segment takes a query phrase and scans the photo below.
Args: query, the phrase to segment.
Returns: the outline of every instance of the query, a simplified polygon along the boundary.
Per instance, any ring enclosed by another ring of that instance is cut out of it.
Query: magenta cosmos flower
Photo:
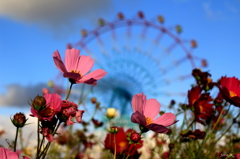
[[[159,113],[161,107],[159,102],[155,99],[150,99],[146,100],[146,95],[145,95],[142,93],[138,94],[136,94],[132,99],[132,107],[134,112],[131,117],[131,121],[134,123],[138,123],[141,126],[145,128],[149,129],[158,133],[166,133],[168,132],[168,128],[165,128],[175,123],[176,116],[172,113],[166,113],[161,116],[157,118],[156,118]]]
[[[65,64],[64,64],[58,51],[58,50],[53,53],[53,56],[54,62],[57,67],[63,74],[63,76],[69,78],[69,81],[73,84],[78,83],[82,83],[93,84],[98,80],[102,78],[108,73],[101,69],[98,69],[90,73],[87,73],[91,70],[92,66],[93,68],[94,60],[90,58],[90,56],[80,55],[80,51],[73,48],[71,49],[67,49],[66,52],[65,60]]]
[[[48,93],[44,95],[44,97],[46,101],[46,107],[44,109],[40,110],[39,111],[34,109],[33,107],[31,108],[32,116],[40,118],[38,119],[41,120],[46,120],[51,121],[51,120],[55,114],[59,113],[61,110],[61,96],[57,94],[50,94]]]

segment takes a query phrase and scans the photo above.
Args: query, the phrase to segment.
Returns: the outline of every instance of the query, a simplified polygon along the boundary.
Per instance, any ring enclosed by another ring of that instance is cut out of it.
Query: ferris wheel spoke
[[[184,57],[176,61],[174,60],[172,60],[172,64],[171,62],[168,66],[165,67],[165,71],[169,71],[173,69],[178,67],[181,63],[185,62],[188,58],[189,57]]]

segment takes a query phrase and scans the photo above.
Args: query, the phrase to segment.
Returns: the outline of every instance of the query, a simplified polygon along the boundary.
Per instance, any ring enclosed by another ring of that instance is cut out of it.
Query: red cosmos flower
[[[203,93],[199,99],[199,100],[195,102],[194,107],[195,120],[200,123],[204,125],[205,125],[205,122],[204,121],[211,118],[213,116],[214,112],[214,107],[213,109],[214,104],[209,102],[212,102],[212,98],[210,97],[209,93]]]
[[[115,145],[113,141],[114,141],[114,135],[115,135],[116,143],[116,153],[119,157],[119,155],[124,155],[125,152],[127,157],[131,150],[131,152],[130,156],[136,155],[138,153],[137,150],[137,149],[141,148],[143,144],[143,140],[140,140],[139,143],[141,144],[135,144],[137,145],[133,144],[135,143],[129,144],[129,141],[127,139],[128,136],[126,135],[129,133],[137,133],[131,129],[128,129],[125,133],[123,129],[124,128],[119,128],[119,130],[116,134],[114,134],[108,133],[104,142],[105,143],[105,147],[106,149],[110,149],[113,154],[114,152]]]
[[[238,107],[240,107],[240,89],[239,80],[235,77],[228,77],[224,76],[226,77],[222,77],[219,82],[219,86],[220,92],[223,98],[228,102]]]
[[[171,152],[164,152],[162,155],[162,159],[169,159],[170,153]]]
[[[83,83],[92,84],[96,83],[96,81],[102,78],[108,73],[101,69],[98,69],[88,74],[85,73],[88,73],[90,71],[94,63],[94,60],[90,58],[90,56],[80,55],[80,51],[73,48],[71,49],[67,49],[66,52],[65,60],[65,64],[64,64],[58,51],[54,52],[53,55],[54,62],[57,67],[63,74],[63,76],[69,78],[70,82],[74,84],[77,83]]]
[[[84,110],[78,110],[78,105],[72,102],[66,100],[62,100],[61,103],[61,111],[58,115],[59,119],[64,122],[69,126],[74,124],[74,121],[73,123],[72,119],[74,116],[75,118],[78,123],[82,123],[82,116],[84,112]]]
[[[138,94],[136,94],[132,99],[132,107],[134,111],[134,112],[131,117],[131,121],[134,123],[137,123],[142,126],[153,131],[160,133],[166,133],[168,132],[168,128],[165,128],[175,123],[176,116],[172,113],[166,113],[161,116],[157,118],[155,117],[159,114],[160,108],[160,103],[155,99],[150,99],[146,100],[146,96],[142,93]]]
[[[32,116],[40,118],[38,119],[40,120],[46,120],[51,121],[51,120],[55,114],[59,113],[61,109],[61,97],[57,94],[48,94],[48,93],[44,95],[44,97],[46,100],[46,107],[44,109],[40,110],[35,110],[33,107],[31,108]]]
[[[190,130],[187,132],[182,132],[181,135],[183,137],[188,137],[194,139],[203,139],[205,137],[206,133],[205,132],[198,129],[197,128],[194,132]]]
[[[190,107],[192,107],[196,101],[200,98],[201,92],[202,91],[200,86],[195,86],[197,87],[192,87],[192,89],[188,91],[188,103]]]
[[[195,117],[195,121],[196,121],[204,125],[205,125],[204,119],[205,120],[206,120],[212,117],[214,110],[213,106],[215,105],[212,103],[212,99],[209,94],[210,93],[202,93],[201,95],[201,88],[198,86],[195,87],[192,87],[192,89],[188,91],[188,99],[189,104],[188,105],[194,113]]]

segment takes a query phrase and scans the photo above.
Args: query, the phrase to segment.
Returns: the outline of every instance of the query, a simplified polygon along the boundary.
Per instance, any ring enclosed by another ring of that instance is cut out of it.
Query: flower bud
[[[25,115],[23,113],[19,112],[20,113],[16,113],[13,118],[14,119],[11,119],[12,122],[14,126],[17,126],[15,127],[20,128],[24,126],[27,120]]]
[[[160,111],[159,114],[162,115],[166,112],[163,111]]]
[[[42,96],[37,95],[32,102],[32,106],[34,109],[39,111],[40,110],[44,109],[46,106],[46,99]]]
[[[110,128],[109,133],[114,134],[118,133],[119,129],[117,126],[114,126]]]
[[[92,99],[91,97],[91,101],[94,105],[97,101],[97,98],[93,97]]]
[[[108,108],[107,111],[106,115],[108,119],[112,119],[112,118],[116,117],[117,113],[117,110],[114,108]]]
[[[138,143],[141,139],[141,135],[138,133],[135,132],[131,133],[130,137],[130,141],[132,141],[134,143]]]

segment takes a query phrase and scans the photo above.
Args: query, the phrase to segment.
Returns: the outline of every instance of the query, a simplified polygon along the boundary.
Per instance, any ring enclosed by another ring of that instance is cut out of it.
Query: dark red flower
[[[194,105],[194,108],[195,120],[200,123],[204,125],[205,125],[205,120],[206,120],[212,117],[212,116],[214,112],[214,107],[213,109],[214,104],[212,103],[212,99],[209,94],[210,93],[203,93],[199,99]]]
[[[228,102],[238,107],[240,107],[240,89],[239,80],[235,77],[227,77],[225,76],[221,78],[219,82],[219,86],[220,92],[223,98]]]
[[[195,117],[195,121],[196,121],[204,125],[205,125],[205,120],[211,118],[214,112],[214,107],[213,109],[214,104],[212,103],[212,99],[209,93],[202,93],[201,95],[201,87],[199,86],[195,86],[197,87],[192,87],[192,89],[188,91],[188,102],[189,102],[188,106],[194,113]]]
[[[61,121],[65,122],[69,127],[69,125],[73,125],[75,123],[72,120],[73,117],[75,117],[75,118],[78,123],[82,123],[82,116],[84,112],[84,110],[78,110],[78,105],[72,102],[66,100],[62,100],[61,103],[61,110],[59,114],[58,113],[58,117]]]
[[[108,133],[104,142],[105,143],[105,147],[106,149],[110,149],[112,153],[114,153],[114,149],[115,145],[114,138],[116,139],[116,151],[117,155],[124,155],[125,152],[127,157],[131,150],[131,152],[130,156],[132,156],[138,154],[137,149],[141,148],[143,143],[143,140],[140,140],[139,143],[141,144],[135,144],[137,145],[133,144],[135,143],[129,144],[129,141],[127,139],[128,136],[126,135],[129,133],[135,133],[135,131],[131,129],[130,129],[125,132],[124,132],[123,128],[119,128],[119,129],[118,133],[114,134]]]
[[[200,86],[195,86],[197,87],[192,87],[191,90],[188,91],[188,101],[189,107],[195,106],[194,105],[194,103],[200,98],[201,92],[202,91]]]
[[[99,121],[93,118],[92,121],[94,125],[95,128],[101,127],[103,124],[103,122],[99,122]]]
[[[193,139],[203,139],[204,138],[206,133],[203,131],[198,130],[200,129],[196,129],[194,132],[190,130],[186,132],[183,131],[181,134],[182,137],[185,137]]]
[[[19,112],[20,113],[16,113],[13,118],[12,120],[11,118],[11,120],[14,125],[15,126],[19,128],[23,127],[25,124],[27,120],[25,115],[23,113]]]

